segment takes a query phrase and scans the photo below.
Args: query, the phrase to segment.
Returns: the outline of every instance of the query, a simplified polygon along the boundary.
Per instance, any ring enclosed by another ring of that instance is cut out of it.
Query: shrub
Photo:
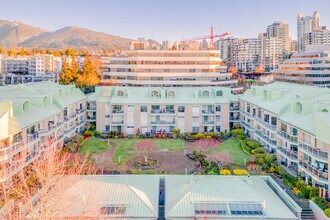
[[[132,170],[132,174],[142,174],[142,171],[140,170]]]
[[[313,201],[323,210],[324,210],[329,207],[327,205],[328,203],[324,198],[320,197],[313,197],[312,200]]]
[[[262,145],[260,143],[255,141],[249,140],[249,142],[248,140],[246,144],[253,149],[260,147]]]
[[[183,175],[184,173],[184,171],[178,171],[179,176],[180,175]]]
[[[212,138],[209,134],[208,136],[207,134],[206,139],[211,139]]]
[[[239,128],[235,129],[234,128],[231,132],[231,134],[235,137],[237,137],[239,135],[244,135],[244,130]]]
[[[174,135],[175,133],[176,137],[177,139],[180,135],[181,131],[180,129],[173,129],[172,131]]]
[[[204,139],[205,138],[205,134],[201,133],[199,133],[195,135],[195,139]]]
[[[98,131],[95,130],[94,133],[95,136],[100,137],[102,136],[102,133]]]
[[[242,169],[234,169],[233,171],[234,175],[247,175],[250,173],[246,170]]]
[[[209,175],[216,175],[216,173],[212,170],[211,170],[206,174]]]
[[[245,136],[243,135],[237,135],[237,138],[240,140],[244,140],[245,138]]]
[[[315,187],[311,187],[310,190],[309,198],[317,197],[319,194],[319,189]]]
[[[326,208],[324,211],[324,214],[328,217],[330,217],[330,208]]]
[[[270,167],[269,170],[269,172],[273,173],[273,171],[274,173],[276,169],[274,167]]]
[[[276,171],[275,172],[280,175],[282,176],[284,173],[285,172],[283,167],[279,165],[278,165],[274,168],[276,168]]]
[[[77,135],[75,138],[75,142],[77,142],[79,144],[80,143],[85,139],[84,136],[80,135]]]
[[[265,154],[266,150],[264,147],[258,147],[256,148],[251,151],[253,155],[254,154]]]
[[[146,174],[157,174],[157,171],[153,170],[148,170],[147,169]]]
[[[231,175],[231,171],[227,169],[224,169],[220,171],[220,175]]]

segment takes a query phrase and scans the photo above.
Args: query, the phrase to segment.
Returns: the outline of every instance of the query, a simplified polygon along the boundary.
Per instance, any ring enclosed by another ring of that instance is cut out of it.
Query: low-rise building
[[[249,137],[258,141],[268,148],[270,152],[277,154],[278,162],[283,165],[287,171],[296,176],[299,175],[303,177],[306,182],[314,186],[319,186],[329,190],[329,171],[330,127],[330,89],[297,84],[277,82],[266,86],[254,86],[239,97],[240,103],[242,126]]]
[[[179,87],[188,86],[225,86],[232,87],[234,91],[241,91],[243,87],[237,87],[237,79],[232,79],[232,74],[227,72],[227,67],[221,63],[220,52],[215,50],[134,50],[125,52],[106,58],[100,59],[104,62],[111,63],[103,68],[103,83],[110,83],[121,86],[174,86]]]
[[[33,83],[0,87],[0,182],[10,178],[39,157],[43,151],[49,148],[57,148],[61,149],[65,140],[70,138],[81,132],[86,122],[86,97],[81,91],[72,85],[64,86],[49,82],[45,83]]]
[[[280,65],[278,70],[273,71],[276,80],[279,81],[292,82],[296,83],[305,84],[316,85],[322,87],[330,87],[330,47],[322,45],[307,45],[305,52],[296,53],[291,56],[291,58],[286,60]]]
[[[157,87],[96,87],[95,93],[88,97],[87,112],[87,121],[92,122],[96,122],[96,129],[104,133],[111,131],[119,131],[127,135],[135,135],[139,129],[141,134],[148,132],[154,133],[161,132],[171,132],[175,128],[181,129],[181,132],[209,132],[213,131],[220,132],[229,131],[232,126],[239,123],[239,115],[238,100],[236,96],[231,94],[230,89],[225,87],[169,87],[165,88]]]

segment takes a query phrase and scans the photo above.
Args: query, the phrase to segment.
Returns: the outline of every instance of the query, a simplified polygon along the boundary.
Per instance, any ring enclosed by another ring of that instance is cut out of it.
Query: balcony
[[[207,125],[213,125],[214,123],[214,121],[203,121],[202,124]]]
[[[87,111],[96,111],[96,106],[87,106]]]
[[[244,127],[249,129],[250,130],[255,130],[253,126],[252,126],[248,123],[244,121],[241,122],[241,123]]]
[[[258,136],[265,142],[268,144],[274,146],[272,147],[276,147],[277,142],[274,140],[273,140],[270,138],[264,135],[259,131],[256,130],[255,132],[257,135]]]
[[[230,117],[229,121],[232,122],[239,122],[240,120],[239,116],[234,117],[236,116],[230,116]]]
[[[252,118],[251,113],[248,112],[244,110],[240,110],[240,111],[245,117]]]
[[[113,109],[112,112],[112,114],[124,114],[124,110],[120,109]]]
[[[166,109],[160,110],[152,109],[151,112],[151,114],[175,114],[175,110],[173,109]]]
[[[65,122],[68,123],[75,119],[75,117],[78,115],[75,113],[70,114],[69,116],[65,116],[64,119]]]
[[[86,109],[76,109],[76,114],[80,116],[81,115],[86,112]]]
[[[202,114],[214,114],[214,110],[210,109],[203,109],[202,112]]]
[[[55,124],[50,126],[47,128],[45,128],[38,131],[40,132],[38,132],[40,136],[45,136],[49,135],[53,132],[58,128],[62,126],[63,123],[61,122],[59,122]]]
[[[168,121],[160,120],[158,121],[151,121],[151,124],[157,124],[160,125],[158,124],[169,125],[175,125],[175,120],[171,121]]]
[[[299,161],[298,160],[298,153],[293,151],[290,151],[290,150],[278,145],[277,148],[278,152],[285,157],[295,162]]]
[[[22,151],[33,144],[39,140],[39,134],[37,133],[33,134],[31,134],[27,136],[27,138],[22,140],[22,141],[17,142],[3,148],[0,148],[0,161],[3,160],[5,160],[11,157],[17,153]]]
[[[68,128],[67,128],[63,131],[67,134],[68,134],[72,132],[74,129],[75,131],[75,126],[72,127]]]
[[[80,120],[82,121],[77,122],[77,127],[79,127],[85,124],[87,122],[84,120]]]
[[[313,148],[309,145],[305,143],[301,140],[299,140],[299,149],[300,149],[307,154],[320,160],[322,160],[327,162],[328,160],[328,153],[326,152],[320,151],[319,149]]]
[[[124,124],[124,120],[115,120],[117,121],[112,121],[112,123],[110,124],[115,125],[123,125]]]
[[[257,117],[254,117],[257,122],[258,123],[265,128],[269,129],[275,132],[277,128],[276,125],[272,125],[267,122],[263,121],[263,120]]]
[[[298,141],[298,137],[295,135],[290,135],[283,131],[278,131],[277,134],[283,139],[292,143],[297,143]]]
[[[96,116],[87,116],[87,121],[92,121],[93,122],[94,121],[95,123],[96,119]]]
[[[328,173],[326,172],[322,172],[324,171],[317,168],[313,165],[312,165],[307,161],[306,161],[299,159],[299,167],[303,169],[304,171],[308,173],[317,180],[326,182],[327,185],[328,183]]]
[[[230,106],[230,111],[239,111],[239,106]]]

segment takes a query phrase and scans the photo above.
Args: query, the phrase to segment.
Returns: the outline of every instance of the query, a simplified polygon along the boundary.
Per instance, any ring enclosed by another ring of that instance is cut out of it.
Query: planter
[[[140,169],[143,170],[147,170],[154,169],[158,167],[159,167],[159,162],[158,160],[153,160],[154,161],[155,161],[155,163],[151,165],[142,165],[138,162],[136,162],[136,166]],[[148,161],[152,160],[152,159],[151,159]]]

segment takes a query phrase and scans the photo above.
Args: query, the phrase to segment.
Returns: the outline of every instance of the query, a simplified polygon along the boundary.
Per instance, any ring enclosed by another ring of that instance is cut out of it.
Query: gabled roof
[[[269,186],[263,176],[253,176],[249,177],[245,176],[204,176],[200,175],[194,176],[182,176],[170,175],[165,177],[166,194],[165,217],[171,219],[180,218],[193,218],[195,215],[194,204],[199,203],[211,203],[215,204],[220,203],[224,203],[228,204],[233,203],[237,204],[250,203],[257,203],[262,204],[263,202],[266,204],[266,208],[264,209],[265,217],[275,219],[298,219]]]
[[[82,214],[82,209],[84,213],[84,217],[92,216],[96,217],[100,216],[100,211],[102,207],[109,205],[126,206],[126,214],[122,217],[132,218],[151,219],[149,218],[156,219],[158,216],[158,207],[159,177],[152,175],[144,176],[142,175],[137,178],[133,175],[93,175],[89,176],[85,175],[79,176],[66,176],[56,185],[55,189],[54,204],[53,208],[59,212],[58,217],[76,217]]]

